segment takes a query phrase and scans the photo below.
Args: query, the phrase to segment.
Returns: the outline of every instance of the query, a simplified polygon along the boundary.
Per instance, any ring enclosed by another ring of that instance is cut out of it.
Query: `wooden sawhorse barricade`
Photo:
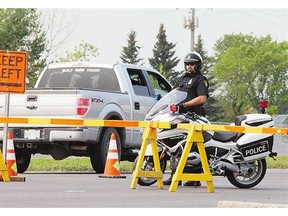
[[[10,182],[10,178],[9,176],[7,167],[3,158],[2,152],[0,148],[0,178],[2,178],[4,182]]]
[[[213,178],[208,165],[207,157],[204,145],[204,141],[202,133],[203,129],[202,130],[202,125],[184,125],[179,124],[178,127],[180,129],[189,129],[188,134],[186,139],[186,143],[182,154],[179,163],[173,176],[171,185],[170,186],[169,191],[172,192],[176,191],[178,184],[179,180],[194,181],[206,181],[208,192],[214,192],[214,189]],[[189,154],[193,143],[196,143],[199,153],[201,161],[203,172],[203,173],[192,174],[190,173],[183,173],[184,168]]]
[[[206,153],[203,142],[202,127],[201,125],[189,125],[188,128],[189,129],[184,149],[175,173],[172,179],[172,183],[170,186],[169,191],[172,192],[176,191],[179,181],[183,180],[190,181],[206,181],[207,183],[208,192],[214,192],[213,180],[208,164]],[[157,128],[170,128],[169,123],[160,126],[160,122],[151,122],[145,129],[142,138],[143,139],[137,163],[132,175],[132,182],[130,188],[135,190],[139,177],[143,177],[156,178],[157,180],[158,188],[160,189],[164,188],[163,183],[163,174],[160,167],[160,162],[158,153],[157,148]],[[193,143],[197,143],[203,169],[203,173],[199,174],[189,174],[183,173],[184,168],[190,151]],[[155,170],[153,171],[145,171],[141,170],[147,146],[150,140],[152,151],[153,159]],[[178,128],[183,129],[187,129],[187,125],[178,125]]]
[[[145,127],[144,132],[142,136],[142,143],[139,154],[137,163],[134,172],[133,170],[132,180],[130,188],[135,189],[138,182],[139,177],[143,177],[156,178],[157,180],[158,188],[162,189],[163,187],[164,189],[163,180],[163,174],[160,167],[160,161],[157,148],[157,141],[156,143],[157,135],[157,128],[170,128],[170,124],[168,122],[164,123],[156,122],[149,122],[149,124]],[[153,171],[145,171],[141,170],[142,165],[144,161],[144,158],[147,147],[149,140],[151,143],[151,145],[155,170]]]

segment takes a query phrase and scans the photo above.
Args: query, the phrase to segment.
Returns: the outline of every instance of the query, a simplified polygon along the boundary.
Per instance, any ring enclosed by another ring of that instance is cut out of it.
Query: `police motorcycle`
[[[231,184],[239,188],[250,188],[259,184],[265,176],[267,167],[265,158],[268,156],[272,157],[277,156],[277,152],[272,152],[274,135],[268,134],[244,133],[213,131],[203,131],[204,144],[211,173],[214,176],[221,176],[226,177]],[[174,89],[162,98],[150,109],[145,118],[146,121],[151,121],[170,122],[171,129],[157,129],[157,146],[159,154],[160,164],[161,170],[164,174],[168,163],[171,170],[176,170],[178,164],[185,146],[188,131],[178,129],[176,125],[180,123],[199,124],[210,124],[209,120],[194,113],[179,113],[175,105],[186,99],[187,93],[176,89]],[[262,114],[247,114],[235,117],[235,122],[230,125],[250,127],[274,127],[274,121],[271,116],[262,112]],[[202,173],[202,168],[201,161],[196,144],[194,143],[191,148],[183,173]],[[141,169],[145,171],[155,170],[154,165],[151,144],[148,144]],[[157,182],[156,178],[139,177],[138,184],[142,186],[149,186]],[[138,159],[139,155],[134,162],[134,170]]]

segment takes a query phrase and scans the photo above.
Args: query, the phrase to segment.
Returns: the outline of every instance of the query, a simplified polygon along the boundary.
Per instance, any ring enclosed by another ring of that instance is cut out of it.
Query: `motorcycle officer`
[[[201,69],[203,61],[201,55],[197,52],[190,52],[185,56],[184,61],[184,66],[185,72],[175,84],[174,88],[178,88],[182,91],[186,91],[188,94],[186,99],[182,103],[178,104],[178,109],[179,113],[194,112],[199,115],[205,116],[205,110],[203,106],[206,101],[207,101],[209,84],[207,78],[201,73]],[[184,186],[201,186],[200,181],[189,181],[184,184]],[[172,178],[176,170],[172,170],[171,175],[168,179],[164,181],[164,185],[170,185],[172,181]],[[179,185],[183,184],[179,180]]]

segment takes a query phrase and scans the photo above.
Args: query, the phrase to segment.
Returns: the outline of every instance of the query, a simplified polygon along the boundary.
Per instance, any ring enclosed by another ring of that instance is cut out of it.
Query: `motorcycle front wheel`
[[[246,164],[241,164],[247,171],[248,172],[239,173],[230,171],[226,171],[226,174],[228,179],[231,184],[239,188],[250,188],[255,186],[261,182],[264,177],[266,173],[267,167],[266,160],[264,159],[254,161],[245,163]]]
[[[153,158],[152,156],[144,156],[144,160],[142,165],[141,170],[146,171],[155,171],[154,163]],[[153,178],[143,177],[139,177],[138,180],[138,184],[142,186],[150,186],[157,182],[157,179]],[[166,168],[167,162],[165,158],[160,158],[160,167],[163,174],[164,174]],[[138,161],[139,156],[137,156],[134,162],[133,167],[133,171],[135,170],[136,166],[136,165]]]

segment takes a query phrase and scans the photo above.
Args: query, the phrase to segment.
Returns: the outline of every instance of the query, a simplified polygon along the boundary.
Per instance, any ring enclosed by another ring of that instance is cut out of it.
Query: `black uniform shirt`
[[[207,78],[200,73],[198,71],[196,74],[186,73],[181,77],[175,85],[174,88],[180,87],[179,88],[179,90],[188,92],[187,98],[182,102],[184,102],[188,101],[201,95],[206,95],[208,99],[208,92],[209,84]],[[202,114],[201,108],[203,104],[202,105],[198,105],[186,108],[191,112],[195,112],[199,115],[203,115]]]

